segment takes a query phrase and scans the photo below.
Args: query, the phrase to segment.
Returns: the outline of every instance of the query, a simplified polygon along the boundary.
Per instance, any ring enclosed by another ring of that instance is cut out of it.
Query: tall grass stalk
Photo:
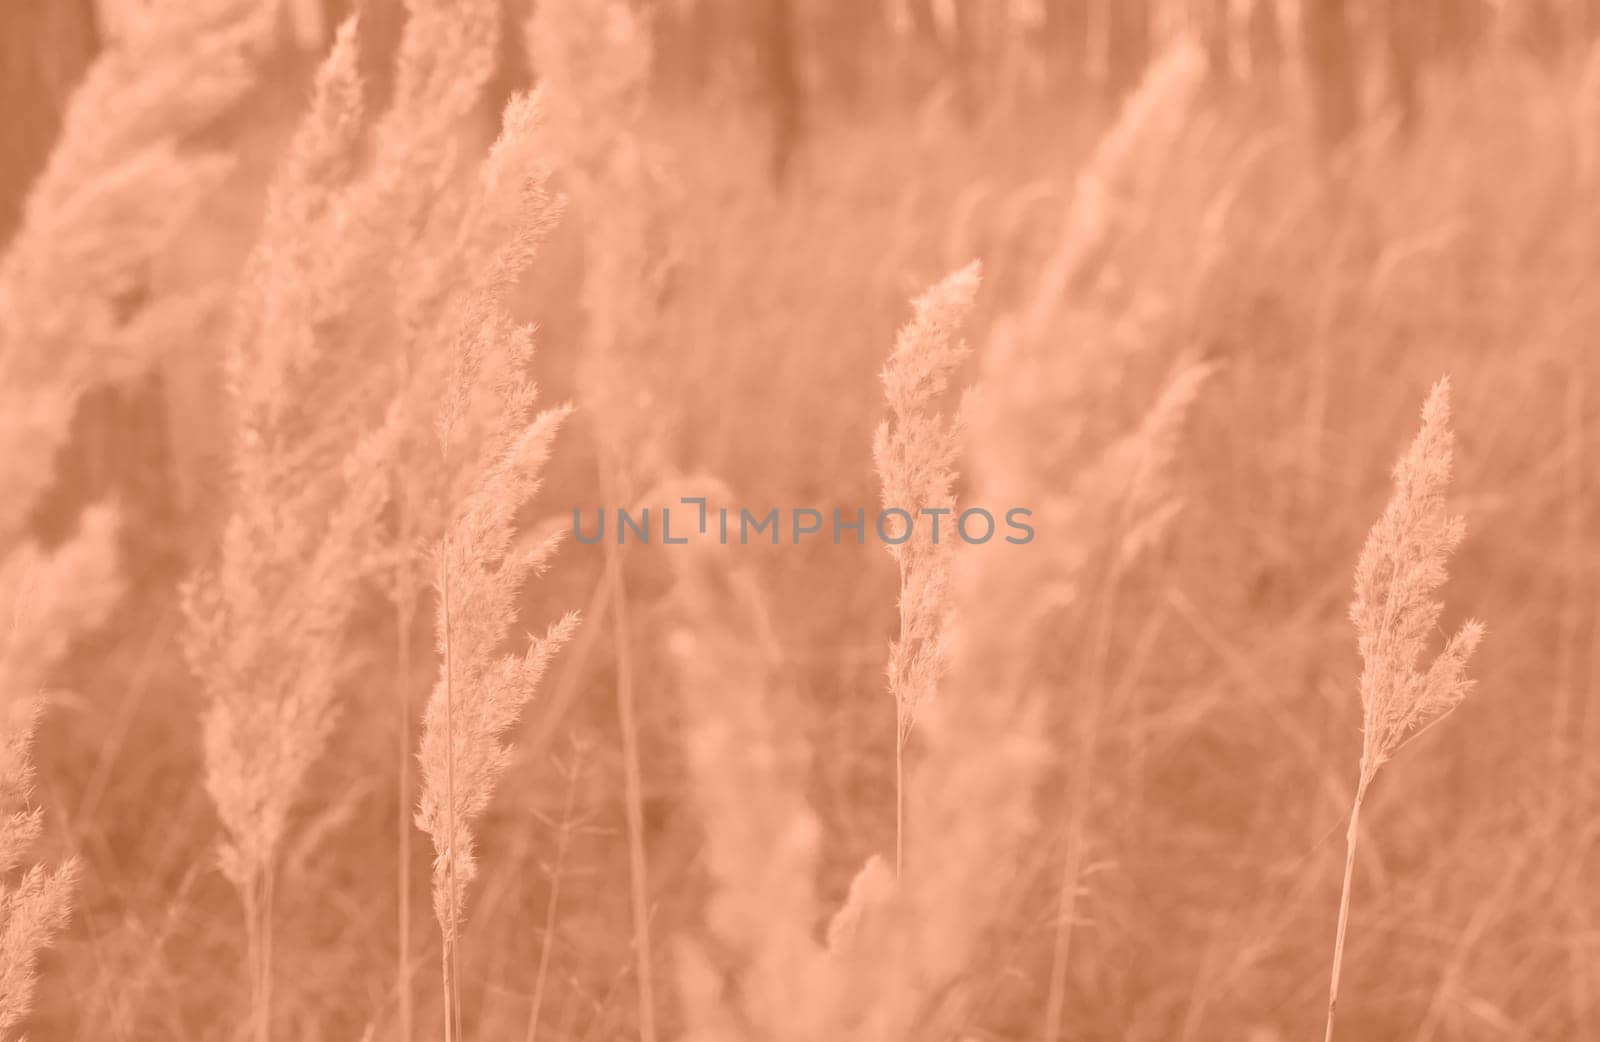
[[[584,243],[585,259],[580,301],[586,332],[577,370],[578,396],[597,443],[597,480],[607,504],[627,503],[633,491],[659,478],[663,445],[658,410],[637,407],[650,390],[643,374],[651,362],[664,265],[659,242],[652,241],[662,189],[638,128],[650,86],[651,49],[649,28],[628,3],[611,0],[543,0],[524,23],[524,42],[547,105],[547,140],[557,158]],[[614,697],[622,746],[623,788],[639,1030],[642,1042],[655,1042],[657,1035],[648,856],[643,827],[643,787],[632,627],[620,548],[605,544],[603,585],[609,608],[615,667]]]
[[[1097,518],[1081,536],[1109,541],[1097,579],[1094,618],[1079,691],[1084,707],[1063,801],[1066,810],[1062,867],[1056,894],[1057,906],[1043,1036],[1049,1042],[1061,1038],[1073,933],[1086,856],[1093,787],[1100,748],[1100,733],[1108,695],[1108,670],[1121,591],[1131,569],[1165,536],[1180,508],[1172,473],[1185,422],[1212,369],[1209,364],[1181,361],[1138,426],[1109,446],[1074,488],[1083,520]]]
[[[1451,473],[1454,440],[1450,427],[1450,385],[1447,377],[1434,386],[1422,410],[1422,429],[1393,469],[1394,491],[1385,511],[1368,536],[1355,572],[1355,597],[1350,610],[1363,662],[1360,686],[1363,715],[1363,741],[1358,782],[1346,835],[1346,854],[1330,977],[1325,1042],[1333,1041],[1363,800],[1380,767],[1401,749],[1456,709],[1475,684],[1464,671],[1484,632],[1483,623],[1469,619],[1424,670],[1418,666],[1444,607],[1434,599],[1446,579],[1446,560],[1465,535],[1464,519],[1446,513],[1445,496]]]
[[[398,709],[398,758],[396,783],[398,802],[396,838],[397,875],[396,913],[397,933],[396,984],[400,1037],[404,1042],[414,1039],[414,997],[412,993],[412,918],[411,909],[412,883],[411,856],[414,827],[412,820],[413,781],[412,734],[414,723],[411,703],[412,665],[412,630],[416,614],[416,598],[407,574],[397,577],[394,617],[396,645],[394,690]]]
[[[566,406],[535,413],[536,391],[527,374],[533,351],[532,329],[511,322],[505,298],[556,214],[545,188],[545,173],[525,154],[537,124],[537,99],[523,95],[507,104],[503,129],[481,174],[485,198],[501,193],[503,239],[472,289],[451,306],[456,321],[449,348],[450,370],[437,412],[436,431],[450,513],[435,548],[436,640],[442,668],[425,711],[420,753],[422,789],[417,821],[434,845],[433,904],[442,939],[441,971],[445,1002],[445,1037],[452,1042],[461,1037],[460,929],[464,918],[465,891],[475,877],[474,831],[511,756],[502,740],[534,694],[548,664],[576,628],[577,616],[568,614],[516,655],[499,651],[516,619],[516,602],[526,581],[541,572],[558,545],[558,535],[516,543],[518,511],[537,495],[553,441],[570,411]]]
[[[575,743],[571,760],[564,768],[567,782],[561,817],[557,832],[556,850],[549,871],[550,890],[546,902],[538,963],[535,973],[534,990],[530,1005],[524,1042],[536,1042],[552,962],[562,887],[562,880],[575,830],[576,799],[582,772],[582,751]]]
[[[330,336],[323,316],[350,313],[349,287],[369,246],[345,235],[345,188],[356,159],[361,111],[353,24],[346,25],[318,73],[311,110],[292,139],[282,169],[270,190],[261,233],[239,300],[226,356],[227,389],[233,413],[232,499],[219,560],[183,586],[188,660],[207,693],[205,728],[206,784],[224,831],[219,858],[244,907],[253,1038],[270,1037],[273,1001],[273,923],[278,863],[309,769],[320,758],[332,729],[338,691],[349,664],[343,633],[367,570],[368,540],[388,492],[375,472],[390,433],[377,417],[376,388],[362,373],[360,353]]]
[[[447,897],[450,913],[442,925],[444,932],[441,959],[446,1042],[461,1038],[459,953],[458,934],[460,914],[457,908],[460,893],[455,848],[458,825],[455,769],[456,761],[454,735],[457,729],[454,690],[453,617],[448,560],[441,560],[439,567],[440,597],[439,613],[442,633],[443,683],[445,724],[448,737],[445,743],[447,821],[448,834],[451,838],[445,852]]]
[[[497,650],[514,620],[514,600],[525,578],[541,570],[555,547],[554,539],[515,549],[511,544],[515,511],[538,490],[538,475],[566,410],[547,411],[529,420],[524,412],[531,403],[531,391],[511,391],[508,423],[485,449],[474,485],[437,552],[437,636],[442,668],[425,716],[421,753],[423,785],[418,825],[431,835],[436,853],[432,896],[442,938],[441,975],[445,1006],[445,1038],[452,1041],[462,1037],[460,930],[464,917],[465,889],[476,875],[473,829],[488,807],[498,777],[509,761],[509,750],[500,742],[532,695],[549,661],[576,628],[576,616],[564,617],[519,655],[501,656]]]
[[[895,871],[897,878],[904,868],[905,802],[905,753],[919,706],[934,695],[945,672],[951,555],[955,542],[955,500],[952,490],[962,437],[961,418],[944,415],[940,406],[953,374],[971,353],[959,333],[971,312],[981,276],[976,260],[937,283],[914,302],[912,320],[901,329],[882,376],[891,415],[877,429],[873,450],[885,508],[910,512],[908,538],[888,548],[898,564],[900,633],[890,650],[886,681],[895,705]],[[933,525],[944,524],[943,538],[935,538]]]

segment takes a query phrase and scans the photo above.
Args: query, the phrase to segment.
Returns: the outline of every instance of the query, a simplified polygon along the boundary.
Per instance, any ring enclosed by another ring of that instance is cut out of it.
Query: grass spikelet
[[[464,312],[475,306],[497,316],[498,303],[517,283],[561,209],[545,189],[548,174],[539,146],[542,105],[537,92],[520,92],[506,102],[500,133],[473,170],[460,169],[462,149],[455,137],[476,97],[432,66],[472,68],[463,80],[475,82],[491,62],[482,50],[499,17],[492,3],[473,3],[454,13],[429,3],[409,21],[401,51],[397,103],[374,130],[375,160],[364,184],[356,226],[370,231],[393,256],[370,259],[389,276],[383,300],[393,300],[394,314],[367,314],[372,328],[394,335],[396,389],[387,424],[392,434],[382,461],[392,495],[391,524],[384,537],[389,595],[395,606],[396,646],[395,692],[401,749],[397,771],[398,936],[397,975],[401,1037],[413,1037],[413,964],[410,844],[415,833],[415,736],[411,683],[411,632],[424,588],[437,571],[418,550],[439,545],[459,503],[470,491],[461,465],[494,429],[499,400],[491,380],[479,379],[483,353],[463,331],[472,326]],[[453,454],[441,457],[437,446],[442,432]],[[483,25],[435,25],[456,18]],[[412,215],[396,229],[394,212]],[[440,350],[459,343],[465,351]]]
[[[350,282],[364,244],[343,235],[341,193],[353,164],[360,118],[354,27],[347,23],[319,72],[312,108],[296,134],[269,196],[261,234],[238,305],[226,362],[235,429],[232,461],[234,497],[216,567],[193,578],[183,589],[187,656],[209,699],[204,722],[206,784],[225,832],[219,862],[245,905],[253,1028],[258,1041],[270,1033],[272,978],[272,912],[277,861],[308,771],[320,757],[332,726],[336,695],[347,661],[342,634],[367,565],[369,536],[387,492],[374,467],[386,434],[374,415],[371,382],[360,379],[361,359],[347,344],[334,343],[328,323],[351,309]]]
[[[0,879],[0,1037],[8,1037],[30,1011],[37,982],[37,962],[41,951],[49,946],[70,918],[71,898],[79,876],[78,862],[70,860],[52,871],[37,864],[27,869],[14,887]]]
[[[535,691],[549,661],[574,632],[578,616],[569,613],[518,654],[503,655],[500,650],[515,620],[515,600],[529,576],[539,573],[558,544],[555,537],[514,546],[516,512],[536,495],[555,435],[570,411],[565,406],[534,414],[535,389],[523,374],[532,350],[532,330],[513,326],[500,310],[499,297],[490,290],[468,305],[454,348],[455,368],[438,423],[441,450],[448,461],[470,451],[458,484],[465,492],[435,552],[436,638],[442,671],[425,710],[420,753],[422,785],[417,825],[431,836],[435,851],[433,905],[443,938],[442,961],[447,1039],[460,1038],[459,931],[463,921],[466,889],[476,875],[473,826],[489,805],[496,781],[509,760],[502,740]],[[486,390],[498,401],[488,429],[463,445],[469,403]]]
[[[52,869],[38,863],[24,867],[30,849],[43,833],[44,811],[33,804],[31,745],[44,702],[35,693],[74,636],[100,623],[120,592],[115,563],[115,529],[110,509],[102,507],[87,512],[74,539],[47,557],[28,547],[13,550],[0,563],[0,1039],[9,1039],[30,1010],[37,980],[37,958],[66,925],[80,870],[75,857]]]
[[[257,1037],[266,1037],[270,1017],[274,867],[307,772],[326,746],[346,659],[344,630],[357,591],[372,566],[380,511],[392,493],[384,465],[396,458],[416,403],[405,400],[380,408],[387,386],[375,358],[390,327],[383,308],[390,292],[401,301],[403,331],[414,336],[440,327],[451,317],[439,257],[408,265],[408,227],[393,220],[394,210],[419,218],[428,210],[458,122],[477,97],[477,79],[435,66],[492,51],[495,17],[482,3],[453,20],[434,5],[419,4],[402,43],[395,104],[374,130],[376,161],[370,172],[357,169],[364,125],[355,22],[344,24],[317,75],[314,97],[271,190],[227,362],[237,433],[234,453],[235,500],[216,572],[187,585],[190,659],[213,701],[206,720],[207,782],[227,834],[222,865],[245,899]],[[515,185],[495,179],[503,167],[520,168],[522,156],[498,146],[483,170],[488,183],[482,192],[444,193],[452,248],[438,256],[465,265],[479,281],[501,286],[512,279],[526,229],[508,231],[505,211],[527,201]],[[432,370],[417,380],[418,397],[436,389]],[[403,1019],[409,1019],[407,973],[401,970]],[[502,141],[525,140],[527,120],[511,119],[520,132]]]
[[[1359,778],[1347,833],[1347,853],[1332,966],[1325,1039],[1333,1039],[1343,951],[1347,927],[1360,811],[1366,792],[1381,766],[1403,746],[1456,709],[1475,683],[1465,675],[1466,664],[1484,636],[1483,623],[1469,619],[1425,669],[1419,666],[1444,606],[1435,598],[1446,579],[1446,560],[1465,535],[1464,519],[1446,513],[1445,496],[1451,473],[1454,440],[1450,427],[1450,385],[1447,377],[1435,384],[1423,408],[1421,430],[1393,469],[1394,490],[1382,516],[1369,533],[1355,572],[1355,597],[1350,610],[1364,666],[1360,681],[1363,723],[1363,742]]]
[[[555,548],[554,540],[512,549],[514,511],[537,490],[536,475],[567,409],[545,411],[497,452],[502,453],[464,504],[437,551],[436,566],[440,621],[437,636],[440,654],[448,659],[426,711],[420,759],[424,775],[419,825],[434,838],[442,872],[454,864],[457,886],[465,886],[474,877],[471,826],[486,808],[509,751],[498,742],[531,697],[548,660],[572,632],[577,617],[567,616],[519,655],[502,656],[497,652],[515,620],[514,601],[527,577],[540,571]],[[442,927],[451,928],[460,921],[460,898],[452,904],[442,884],[434,895]]]
[[[373,158],[350,223],[380,247],[363,267],[386,273],[367,323],[390,348],[397,388],[391,416],[394,438],[385,465],[390,482],[392,527],[387,535],[389,593],[395,609],[396,649],[395,696],[399,741],[397,761],[397,987],[401,1039],[414,1038],[412,863],[415,732],[412,678],[412,632],[430,570],[418,550],[440,540],[454,496],[446,466],[439,465],[430,424],[450,381],[450,353],[436,348],[451,342],[460,322],[459,305],[476,284],[504,288],[514,283],[557,211],[542,189],[544,178],[532,146],[540,107],[534,94],[518,93],[507,103],[499,136],[474,172],[465,166],[477,143],[463,144],[463,128],[474,127],[501,40],[499,5],[493,0],[413,0],[399,46],[393,104],[372,130]],[[462,422],[475,423],[471,403],[463,403]]]
[[[28,866],[14,883],[12,877],[43,829],[43,811],[31,805],[33,769],[29,752],[42,703],[35,697],[21,697],[9,689],[0,708],[0,1038],[8,1039],[30,1011],[37,982],[37,962],[41,951],[49,946],[67,922],[79,871],[75,858],[50,871],[41,865]]]
[[[1410,739],[1455,709],[1474,684],[1465,674],[1465,665],[1485,632],[1481,621],[1468,620],[1425,671],[1418,667],[1444,606],[1434,598],[1446,579],[1446,561],[1466,533],[1464,518],[1447,514],[1444,499],[1452,467],[1453,437],[1449,427],[1450,393],[1448,378],[1434,386],[1422,411],[1422,429],[1394,469],[1394,494],[1366,540],[1355,574],[1355,599],[1350,610],[1364,665],[1360,686],[1363,712],[1362,785],[1369,784],[1380,766]]]
[[[904,826],[904,752],[920,705],[934,693],[945,670],[944,637],[949,606],[950,559],[956,541],[953,486],[962,436],[960,420],[941,413],[939,405],[954,372],[971,353],[959,331],[970,314],[980,281],[980,267],[976,261],[944,278],[915,301],[913,319],[901,329],[882,376],[891,415],[876,431],[873,453],[882,488],[883,507],[910,512],[908,540],[888,546],[899,567],[900,636],[891,646],[887,675],[889,689],[896,705],[896,876],[903,868]],[[932,526],[917,520],[925,513],[931,515]],[[933,535],[944,522],[943,538]]]

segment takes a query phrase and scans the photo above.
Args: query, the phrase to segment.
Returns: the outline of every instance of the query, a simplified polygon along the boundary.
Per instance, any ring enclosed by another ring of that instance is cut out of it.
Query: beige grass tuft
[[[71,859],[52,870],[38,864],[28,866],[14,883],[12,877],[43,829],[43,811],[31,806],[32,767],[29,752],[41,705],[37,698],[14,699],[0,711],[0,1039],[10,1039],[30,1010],[37,981],[37,961],[42,950],[48,947],[67,923],[79,872],[77,859]]]
[[[108,507],[87,511],[74,539],[48,556],[28,547],[16,548],[0,560],[0,1038],[9,1040],[32,1006],[39,955],[65,927],[79,874],[79,861],[72,857],[53,869],[27,862],[30,850],[42,835],[45,813],[33,802],[31,745],[45,701],[38,694],[49,669],[61,659],[72,637],[100,624],[120,593],[115,556],[115,523]]]
[[[528,578],[541,572],[557,546],[559,533],[543,540],[517,541],[516,512],[535,497],[555,436],[570,412],[566,406],[535,413],[536,390],[526,374],[533,352],[532,328],[514,324],[505,313],[504,295],[526,263],[555,211],[543,191],[543,172],[520,163],[536,122],[536,100],[522,95],[507,106],[504,130],[482,171],[486,197],[501,193],[519,201],[503,215],[503,238],[476,290],[458,303],[449,379],[443,390],[436,426],[452,509],[434,555],[437,608],[436,641],[442,669],[425,711],[420,753],[422,788],[417,823],[432,839],[435,851],[433,905],[443,938],[442,962],[447,1040],[461,1037],[459,933],[464,917],[466,889],[476,875],[473,826],[487,808],[510,753],[502,740],[534,693],[550,659],[576,630],[577,614],[568,614],[517,654],[500,651],[516,618],[516,599]]]
[[[1360,685],[1363,719],[1363,743],[1358,784],[1347,833],[1347,852],[1332,965],[1325,1039],[1333,1038],[1361,807],[1368,788],[1381,766],[1408,743],[1456,709],[1474,685],[1464,672],[1485,631],[1482,622],[1469,619],[1425,669],[1420,665],[1444,607],[1435,597],[1446,579],[1446,560],[1465,535],[1464,519],[1447,513],[1445,499],[1453,458],[1453,437],[1450,427],[1450,383],[1445,377],[1434,386],[1422,410],[1422,429],[1393,469],[1394,491],[1382,516],[1369,533],[1355,572],[1355,599],[1350,609],[1364,665]]]
[[[886,678],[896,709],[896,842],[894,864],[896,876],[902,872],[904,856],[904,757],[919,706],[934,694],[947,667],[945,643],[950,603],[951,561],[957,538],[953,487],[963,434],[960,416],[947,416],[940,408],[953,374],[972,353],[959,334],[971,312],[982,272],[975,260],[933,286],[915,301],[913,318],[900,331],[882,377],[891,416],[876,431],[873,453],[881,483],[883,507],[911,513],[909,539],[888,547],[899,567],[900,636],[891,646]]]

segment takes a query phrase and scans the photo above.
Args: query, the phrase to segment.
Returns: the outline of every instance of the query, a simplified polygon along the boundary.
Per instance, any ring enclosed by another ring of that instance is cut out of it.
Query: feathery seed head
[[[1447,377],[1435,384],[1422,411],[1422,429],[1393,469],[1394,489],[1385,511],[1368,536],[1355,573],[1355,598],[1350,610],[1364,664],[1361,680],[1364,732],[1362,784],[1406,741],[1453,710],[1474,685],[1465,675],[1465,665],[1483,637],[1484,624],[1471,619],[1447,643],[1431,665],[1421,670],[1418,664],[1444,607],[1435,597],[1445,581],[1447,559],[1466,533],[1464,520],[1447,512],[1445,498],[1452,465],[1453,437],[1450,428],[1450,385]]]
[[[932,529],[914,521],[919,511],[954,511],[955,464],[961,450],[962,424],[959,416],[947,417],[938,407],[953,374],[971,352],[959,331],[970,314],[980,282],[980,266],[976,260],[942,280],[915,300],[912,320],[901,329],[882,376],[891,416],[877,428],[873,450],[885,507],[906,510],[913,518],[911,538],[888,548],[900,566],[901,635],[891,648],[887,682],[898,706],[899,740],[904,742],[913,723],[917,705],[933,692],[944,671],[946,619],[949,609],[950,560],[955,541],[947,535],[934,543]]]

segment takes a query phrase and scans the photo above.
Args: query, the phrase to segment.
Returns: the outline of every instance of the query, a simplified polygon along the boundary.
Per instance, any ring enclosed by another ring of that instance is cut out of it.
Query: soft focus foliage
[[[0,12],[0,749],[0,1039],[601,1040],[1288,1042],[1337,1019],[1339,1039],[1431,1041],[1600,1038],[1600,498],[1600,296],[1600,9],[1593,2],[968,0],[100,0]],[[874,523],[884,507],[912,514],[913,538],[888,546]],[[994,516],[994,536],[969,544],[956,518],[971,507]],[[742,511],[778,526],[741,540]]]
[[[249,0],[208,0],[192,4],[164,4],[145,15],[99,57],[72,95],[49,163],[33,184],[17,230],[0,260],[0,439],[10,448],[0,460],[0,483],[8,490],[0,522],[0,541],[12,538],[34,498],[50,483],[49,462],[68,435],[77,397],[92,383],[135,376],[180,337],[195,333],[198,313],[214,302],[214,286],[154,296],[155,265],[195,204],[220,184],[228,159],[215,151],[188,147],[189,139],[237,102],[253,81],[253,54],[264,46],[266,12]]]

